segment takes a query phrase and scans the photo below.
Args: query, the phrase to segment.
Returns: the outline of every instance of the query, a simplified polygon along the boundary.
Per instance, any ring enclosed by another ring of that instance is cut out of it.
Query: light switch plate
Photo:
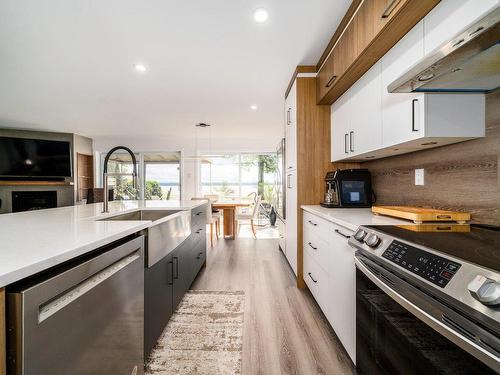
[[[424,169],[415,169],[415,185],[424,185]]]

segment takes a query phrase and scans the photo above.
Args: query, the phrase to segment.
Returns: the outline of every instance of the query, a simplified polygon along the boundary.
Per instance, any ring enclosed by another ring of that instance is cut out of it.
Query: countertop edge
[[[309,205],[302,205],[301,207],[303,210],[316,215],[328,221],[352,231],[356,231],[358,227],[358,225],[353,224],[338,218],[327,215],[326,215],[322,212],[318,210],[313,206]]]
[[[0,276],[0,289],[21,280],[47,270],[53,267],[57,266],[74,258],[100,248],[120,239],[148,228],[151,224],[151,222],[147,222],[142,222],[133,227],[124,230],[106,238],[94,242],[88,243],[82,246],[71,249],[65,252],[36,263],[29,264],[24,267],[16,269],[8,273],[5,273]]]

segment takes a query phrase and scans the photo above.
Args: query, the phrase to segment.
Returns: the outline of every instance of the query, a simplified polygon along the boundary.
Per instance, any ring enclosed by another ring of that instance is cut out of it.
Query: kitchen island
[[[153,280],[148,284],[147,274],[165,272],[165,268],[159,264],[154,267],[146,263],[148,247],[158,240],[158,225],[164,225],[161,230],[162,234],[170,233],[171,237],[162,238],[164,251],[169,243],[176,244],[165,253],[163,262],[176,264],[175,284],[173,274],[171,284],[180,299],[205,261],[206,239],[206,201],[117,201],[110,202],[109,213],[103,213],[101,203],[11,214],[0,215],[0,236],[2,243],[0,254],[0,374],[5,374],[5,344],[3,338],[5,334],[5,291],[15,293],[21,290],[27,291],[27,297],[12,302],[28,306],[29,298],[35,299],[40,327],[31,330],[43,330],[55,314],[89,317],[78,324],[96,330],[95,313],[82,315],[82,304],[86,301],[87,306],[104,306],[110,301],[122,298],[113,306],[120,309],[113,319],[93,333],[102,332],[120,320],[118,313],[123,313],[123,321],[129,321],[132,316],[135,322],[132,339],[142,339],[143,323],[137,324],[139,315],[142,322],[144,313],[156,306],[147,303],[147,290],[158,290]],[[101,284],[110,300],[94,297],[89,285],[95,287]],[[37,304],[38,295],[45,297],[47,289],[55,295],[42,304]],[[82,278],[67,289],[62,289],[72,271],[71,279]],[[11,327],[7,340],[15,334],[22,338],[25,333]],[[179,239],[180,231],[175,221],[184,220],[183,237]],[[102,271],[88,271],[107,261]],[[135,347],[135,358],[142,358],[142,344],[139,354]],[[68,304],[76,298],[81,302],[76,304]],[[30,313],[21,318],[30,320]],[[143,297],[142,287],[146,292],[146,301]],[[181,285],[177,279],[183,279],[185,285]],[[143,373],[140,365],[137,373]],[[168,225],[175,229],[169,232]],[[86,346],[80,349],[85,354]],[[41,291],[33,293],[35,287]],[[29,357],[33,362],[33,353]],[[146,280],[144,272],[146,266]]]
[[[152,225],[152,221],[123,221],[117,220],[110,221],[102,220],[120,214],[136,212],[142,209],[153,210],[190,210],[207,203],[203,201],[110,201],[109,213],[102,213],[102,203],[64,207],[42,210],[0,215],[0,288],[57,265],[124,237],[147,228]]]

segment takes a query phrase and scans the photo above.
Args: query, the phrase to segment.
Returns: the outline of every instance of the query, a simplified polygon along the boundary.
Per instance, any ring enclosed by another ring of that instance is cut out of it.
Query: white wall
[[[222,140],[214,139],[210,140],[199,138],[197,141],[193,134],[193,138],[181,137],[174,139],[171,138],[167,139],[146,137],[140,138],[119,137],[107,138],[94,138],[94,148],[96,164],[100,164],[98,154],[105,152],[115,146],[120,145],[126,146],[135,152],[172,151],[181,151],[182,155],[182,160],[181,191],[183,199],[189,199],[192,197],[200,195],[200,188],[198,179],[199,167],[199,161],[193,156],[206,154],[234,152],[274,152],[279,142],[279,139],[262,137],[256,141],[255,139],[250,140],[244,139]],[[100,181],[100,165],[95,165],[96,177],[96,181]]]

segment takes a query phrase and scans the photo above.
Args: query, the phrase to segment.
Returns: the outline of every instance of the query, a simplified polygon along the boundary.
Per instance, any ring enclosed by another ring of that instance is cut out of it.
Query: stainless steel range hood
[[[423,92],[490,92],[500,87],[500,6],[486,16],[457,35],[452,40],[433,52],[388,86],[388,91],[392,93]]]

